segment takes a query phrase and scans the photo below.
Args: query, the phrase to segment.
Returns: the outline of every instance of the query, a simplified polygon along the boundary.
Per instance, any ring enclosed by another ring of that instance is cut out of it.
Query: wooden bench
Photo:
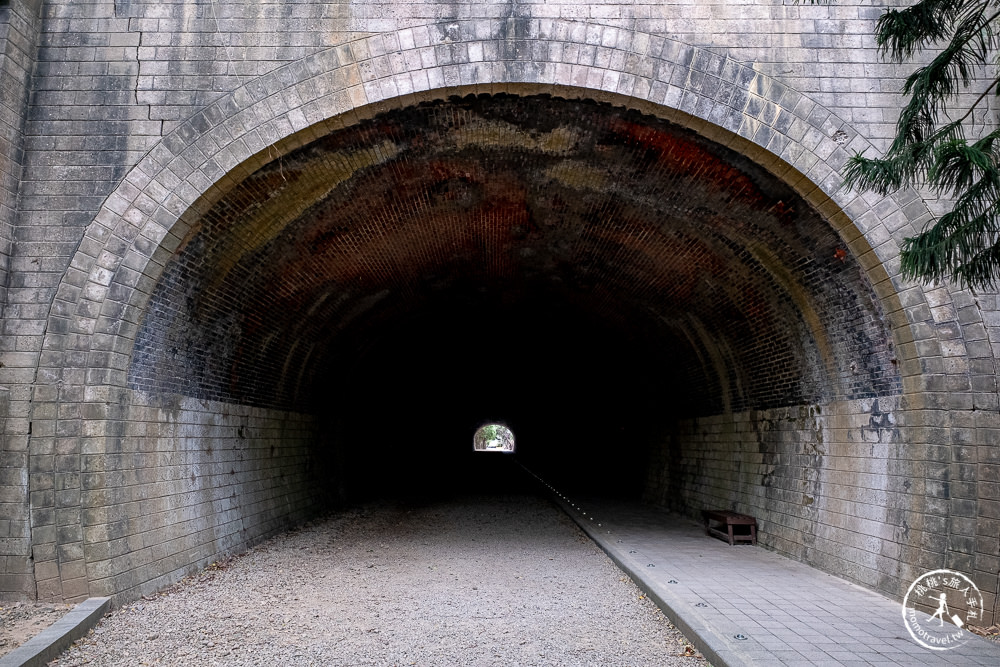
[[[728,541],[731,546],[737,541],[756,543],[756,521],[754,517],[725,510],[703,510],[702,514],[705,521],[706,534]],[[749,526],[749,533],[734,531],[734,526]],[[712,522],[716,522],[721,525],[713,527]]]

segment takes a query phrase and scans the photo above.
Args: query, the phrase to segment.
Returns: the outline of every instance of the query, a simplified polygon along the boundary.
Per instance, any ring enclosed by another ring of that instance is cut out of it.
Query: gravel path
[[[619,665],[694,666],[707,664],[700,656],[682,658],[687,642],[659,611],[568,518],[547,501],[531,496],[476,497],[422,504],[374,504],[345,512],[263,543],[241,557],[214,566],[152,599],[131,603],[113,613],[52,665],[262,665],[288,667],[303,665]]]

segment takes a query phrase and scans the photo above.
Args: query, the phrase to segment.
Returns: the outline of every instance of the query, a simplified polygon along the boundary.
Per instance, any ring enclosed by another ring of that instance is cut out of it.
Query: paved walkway
[[[983,665],[1000,666],[1000,644],[969,634],[969,641],[954,649],[933,651],[912,641],[903,623],[901,603],[759,547],[740,545],[732,547],[720,540],[706,536],[702,527],[657,509],[636,503],[578,498],[564,499],[553,489],[557,501],[648,594],[716,667],[744,665],[907,665]]]

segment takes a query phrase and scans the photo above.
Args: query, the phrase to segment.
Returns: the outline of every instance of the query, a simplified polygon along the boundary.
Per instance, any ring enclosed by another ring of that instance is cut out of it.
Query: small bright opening
[[[490,423],[479,428],[474,435],[474,447],[475,451],[487,451],[512,453],[515,448],[515,440],[514,435],[510,429],[501,424]]]

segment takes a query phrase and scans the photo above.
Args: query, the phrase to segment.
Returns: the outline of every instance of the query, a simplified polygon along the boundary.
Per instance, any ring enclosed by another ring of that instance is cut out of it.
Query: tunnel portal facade
[[[600,16],[540,16],[547,5],[455,4],[428,18],[374,3],[10,1],[2,4],[5,105],[16,112],[4,127],[3,280],[3,447],[0,459],[0,595],[59,601],[102,595],[136,598],[350,497],[447,482],[478,426],[499,418],[518,434],[518,456],[556,484],[639,497],[692,517],[711,507],[756,515],[762,545],[898,598],[922,572],[946,566],[970,576],[984,594],[984,626],[995,619],[1000,561],[1000,440],[993,338],[999,321],[995,295],[904,283],[898,275],[899,243],[924,225],[936,203],[908,190],[884,199],[844,189],[840,173],[850,152],[882,147],[892,126],[871,120],[862,107],[886,98],[830,94],[837,84],[806,52],[811,40],[839,56],[875,19],[857,7],[781,7],[782,17],[740,5],[728,34],[708,19],[678,35],[679,20],[625,3]],[[889,87],[899,76],[859,49],[868,88]],[[392,19],[364,13],[381,6]]]

